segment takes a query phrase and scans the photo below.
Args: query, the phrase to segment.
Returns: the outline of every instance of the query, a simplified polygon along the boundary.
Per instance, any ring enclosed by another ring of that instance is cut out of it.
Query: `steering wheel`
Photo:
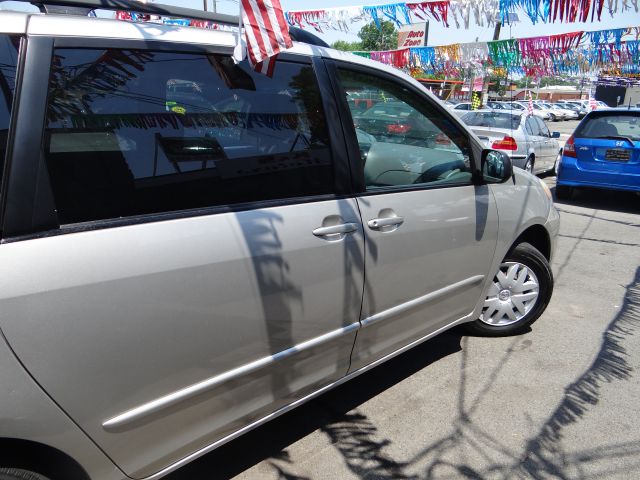
[[[446,180],[451,178],[457,174],[462,172],[461,171],[459,168],[457,168],[452,170],[447,173],[442,177],[441,175],[441,179],[444,180]]]

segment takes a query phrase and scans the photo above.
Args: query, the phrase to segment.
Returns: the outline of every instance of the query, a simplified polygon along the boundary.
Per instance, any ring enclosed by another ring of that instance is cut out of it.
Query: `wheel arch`
[[[545,227],[539,224],[534,224],[525,229],[517,238],[514,242],[510,250],[511,252],[519,243],[529,243],[539,251],[549,262],[551,258],[551,242],[549,234],[545,228]]]
[[[16,468],[31,471],[47,477],[51,480],[91,480],[86,472],[72,457],[57,449],[44,444],[27,440],[11,438],[0,438],[0,466],[10,468]]]

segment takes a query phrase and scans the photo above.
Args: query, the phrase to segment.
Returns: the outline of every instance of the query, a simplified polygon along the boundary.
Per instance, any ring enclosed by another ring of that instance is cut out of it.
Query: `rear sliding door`
[[[49,181],[58,226],[11,239],[0,247],[0,324],[9,342],[32,376],[117,465],[135,479],[151,475],[346,374],[357,328],[362,295],[364,239],[356,201],[339,194],[343,179],[329,126],[338,123],[330,99],[323,99],[311,59],[293,56],[279,60],[272,78],[253,72],[246,62],[236,66],[228,53],[183,52],[172,49],[118,48],[55,48],[49,78],[35,79],[49,89],[41,154]],[[17,208],[20,190],[11,185],[9,207]],[[45,39],[36,39],[31,47],[41,55],[46,49]],[[24,76],[33,75],[38,63],[32,58]],[[36,124],[18,126],[27,137]],[[40,195],[34,202],[48,204],[48,195]],[[15,155],[34,146],[25,141]]]

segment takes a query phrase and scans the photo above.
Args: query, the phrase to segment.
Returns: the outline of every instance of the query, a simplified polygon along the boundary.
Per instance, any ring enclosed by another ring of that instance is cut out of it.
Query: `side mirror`
[[[503,183],[512,177],[513,173],[513,167],[511,159],[507,154],[496,150],[486,149],[482,151],[481,161],[482,175],[485,182],[490,183]]]
[[[551,139],[552,138],[557,139],[555,138],[560,138],[560,132],[555,131],[553,132],[552,133]]]

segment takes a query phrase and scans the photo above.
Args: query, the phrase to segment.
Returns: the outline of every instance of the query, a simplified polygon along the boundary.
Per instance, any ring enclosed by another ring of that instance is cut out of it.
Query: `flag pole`
[[[245,51],[243,51],[242,42],[243,15],[243,9],[242,0],[238,0],[239,9],[239,13],[238,17],[239,19],[238,23],[237,42],[235,49],[234,47],[234,52],[233,57],[235,62],[237,63],[241,62],[244,58]]]

